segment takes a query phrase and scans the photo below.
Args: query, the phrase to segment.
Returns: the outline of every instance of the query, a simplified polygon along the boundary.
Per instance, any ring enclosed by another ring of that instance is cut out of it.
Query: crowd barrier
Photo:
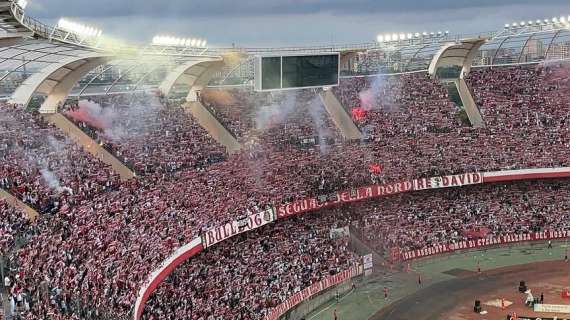
[[[423,178],[378,185],[372,185],[338,192],[333,194],[299,200],[258,213],[253,214],[238,220],[211,229],[178,250],[172,255],[154,272],[150,276],[140,290],[134,307],[133,320],[139,320],[142,315],[146,301],[161,282],[179,265],[188,259],[196,255],[205,248],[222,242],[238,234],[254,230],[260,227],[278,220],[322,209],[327,207],[393,195],[408,192],[473,185],[487,183],[508,182],[512,181],[566,178],[570,177],[570,167],[563,168],[550,168],[498,171],[482,173],[477,172],[427,178]],[[449,252],[461,249],[468,249],[471,244],[476,248],[469,240],[461,244],[465,248],[456,248],[458,245],[444,247],[440,246],[400,254],[401,259],[408,260],[425,256],[429,256],[428,252],[435,254]],[[496,245],[501,243],[490,243],[486,245]],[[554,230],[552,234],[561,234]],[[503,242],[510,243],[515,241]],[[500,241],[496,239],[492,241]]]
[[[514,243],[551,240],[565,239],[570,237],[570,231],[545,231],[526,234],[512,235],[485,238],[476,240],[462,241],[457,243],[438,245],[421,249],[399,252],[399,257],[401,261],[405,261],[442,254],[449,253],[460,250],[472,249],[488,247]]]

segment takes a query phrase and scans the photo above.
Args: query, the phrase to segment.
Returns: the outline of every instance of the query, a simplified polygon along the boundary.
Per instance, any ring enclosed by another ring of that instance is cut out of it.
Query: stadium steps
[[[17,198],[15,197],[10,193],[2,189],[0,189],[0,198],[4,199],[7,203],[24,211],[27,215],[30,220],[34,220],[39,216],[38,212]]]
[[[456,85],[465,110],[472,126],[476,128],[481,128],[485,127],[480,111],[477,106],[474,99],[471,91],[469,87],[464,79],[459,79],[455,81],[455,85]]]
[[[363,138],[362,134],[358,128],[354,123],[350,115],[346,111],[341,104],[331,89],[320,93],[320,98],[332,120],[345,139],[350,140],[359,140]]]
[[[198,122],[198,124],[208,132],[210,136],[223,146],[224,146],[229,154],[236,153],[241,149],[241,145],[236,139],[212,114],[201,102],[197,101],[189,102],[183,105],[184,110],[190,113],[193,118]]]
[[[103,162],[111,166],[120,176],[123,181],[136,177],[135,173],[126,166],[113,155],[98,144],[72,122],[63,115],[59,113],[45,115],[46,120],[53,124],[67,134],[67,136],[77,143],[83,146],[85,150],[93,155]]]

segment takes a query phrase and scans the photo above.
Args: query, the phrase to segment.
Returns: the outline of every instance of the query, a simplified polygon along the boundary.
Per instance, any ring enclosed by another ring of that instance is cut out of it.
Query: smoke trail
[[[108,139],[114,142],[120,142],[130,137],[142,135],[149,131],[160,129],[160,123],[156,119],[160,110],[164,108],[156,97],[145,96],[141,97],[136,97],[131,105],[119,106],[115,103],[104,107],[94,101],[80,100],[78,105],[79,109],[65,113],[77,121],[83,122],[102,131],[104,136]]]
[[[364,110],[369,111],[374,109],[378,109],[380,106],[380,96],[382,87],[385,79],[381,76],[377,76],[373,81],[368,89],[366,89],[360,92],[359,95],[361,106]]]
[[[64,141],[60,141],[51,135],[50,134],[47,138],[48,143],[51,148],[58,154],[62,154],[65,150],[66,146],[71,142],[66,138]]]
[[[64,190],[63,189],[60,184],[59,180],[53,172],[46,168],[44,168],[40,170],[42,177],[47,184],[49,188],[58,191],[56,192],[61,192]]]
[[[263,106],[257,109],[257,112],[255,118],[255,125],[258,130],[265,130],[283,122],[293,113],[294,113],[297,107],[297,96],[295,92],[287,92],[285,93],[272,93],[273,100],[281,100],[281,102],[267,106]]]
[[[326,127],[326,125],[322,117],[325,116],[326,111],[318,94],[310,100],[308,106],[308,110],[311,117],[313,121],[314,127],[317,132],[319,141],[319,149],[322,154],[326,154],[329,150],[327,140],[330,136],[330,132]]]
[[[370,87],[360,92],[359,96],[361,104],[361,108],[366,111],[379,110],[387,112],[395,112],[400,110],[400,106],[397,102],[398,95],[401,95],[406,79],[406,74],[397,78],[392,77],[390,78],[380,75],[375,77],[370,86]]]

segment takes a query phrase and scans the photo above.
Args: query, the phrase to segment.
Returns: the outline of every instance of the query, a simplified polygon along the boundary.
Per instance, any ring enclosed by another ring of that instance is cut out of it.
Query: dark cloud
[[[152,17],[173,16],[198,17],[221,16],[239,16],[282,15],[328,13],[337,15],[350,14],[386,14],[393,13],[397,14],[413,12],[429,12],[445,10],[477,8],[501,7],[517,5],[539,6],[546,5],[567,5],[569,0],[547,0],[543,1],[527,0],[403,0],[396,1],[386,0],[223,0],[89,0],[30,0],[35,3],[30,9],[35,16],[51,18],[62,16],[91,17],[106,17],[139,15]]]

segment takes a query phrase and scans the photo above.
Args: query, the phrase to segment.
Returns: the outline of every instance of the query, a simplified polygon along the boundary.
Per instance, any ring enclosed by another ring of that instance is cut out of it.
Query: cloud
[[[46,17],[53,17],[62,14],[67,16],[90,17],[130,16],[139,15],[152,17],[159,16],[181,16],[190,17],[280,15],[289,15],[329,13],[334,15],[388,13],[397,14],[409,12],[430,12],[444,10],[478,8],[498,8],[519,5],[537,6],[550,5],[567,5],[567,0],[548,0],[539,2],[532,0],[429,0],[402,0],[398,1],[382,0],[243,0],[239,1],[231,0],[145,0],[141,1],[117,0],[77,0],[73,1],[65,0],[33,0],[36,5],[31,7],[33,13]]]
[[[402,0],[396,1],[374,0],[354,0],[350,1],[330,0],[244,0],[240,1],[218,0],[201,1],[191,0],[100,0],[96,1],[76,0],[31,0],[29,15],[54,25],[60,15],[73,18],[102,29],[106,35],[147,44],[153,35],[161,33],[187,37],[206,38],[212,46],[229,46],[234,43],[239,46],[271,46],[324,45],[344,43],[359,43],[373,41],[378,33],[438,31],[448,30],[454,34],[473,34],[499,30],[507,23],[524,20],[550,18],[558,14],[570,14],[566,0],[547,0],[539,2],[526,0],[481,0],[477,1],[453,0]]]

